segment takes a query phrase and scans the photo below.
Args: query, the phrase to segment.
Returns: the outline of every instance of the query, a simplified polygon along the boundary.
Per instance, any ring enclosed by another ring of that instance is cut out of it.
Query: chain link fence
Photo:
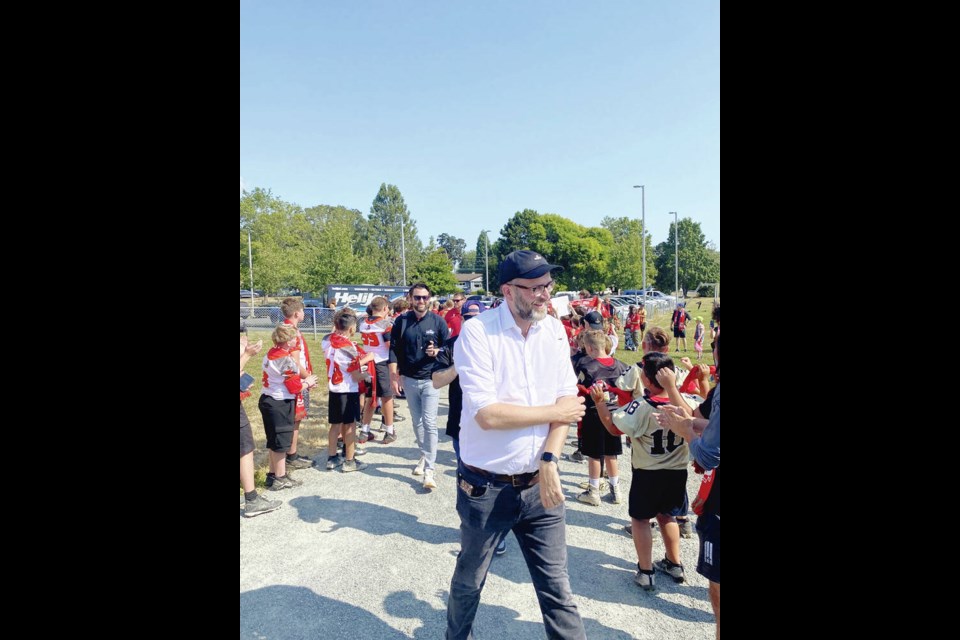
[[[250,305],[240,305],[240,322],[249,329],[271,330],[278,324],[283,321],[283,315],[279,306],[272,306],[254,307],[252,316]],[[299,324],[299,329],[305,333],[313,332],[315,334],[332,330],[334,310],[327,308],[308,307],[304,309],[305,316],[303,321]]]

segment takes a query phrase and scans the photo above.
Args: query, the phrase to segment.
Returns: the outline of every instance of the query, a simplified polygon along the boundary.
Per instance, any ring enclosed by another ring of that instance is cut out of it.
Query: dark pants
[[[469,640],[473,639],[472,628],[489,567],[497,545],[512,529],[517,539],[530,573],[543,617],[547,637],[552,639],[577,640],[586,638],[583,623],[574,602],[569,582],[565,536],[565,505],[546,510],[542,505],[538,485],[516,488],[506,483],[493,481],[464,467],[462,462],[458,467],[457,510],[461,520],[461,547],[451,585],[447,616],[447,640]],[[477,488],[473,492],[483,495],[471,496],[461,485],[461,479]]]

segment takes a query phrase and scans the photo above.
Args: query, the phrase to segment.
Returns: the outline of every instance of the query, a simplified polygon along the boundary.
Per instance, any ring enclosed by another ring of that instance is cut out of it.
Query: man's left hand
[[[549,462],[541,461],[540,466],[539,481],[541,502],[545,508],[550,509],[559,506],[565,501],[565,497],[563,493],[557,464],[553,462]]]

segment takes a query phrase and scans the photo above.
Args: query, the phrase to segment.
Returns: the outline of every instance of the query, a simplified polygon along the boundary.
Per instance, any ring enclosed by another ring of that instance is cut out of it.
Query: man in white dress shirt
[[[542,613],[547,637],[568,640],[585,639],[584,627],[570,590],[565,539],[565,508],[557,462],[570,424],[584,416],[584,401],[578,395],[565,332],[560,322],[546,313],[554,283],[549,273],[562,267],[550,264],[535,251],[523,250],[510,253],[500,265],[499,279],[505,303],[464,325],[453,350],[463,393],[460,439],[461,461],[458,469],[457,510],[461,520],[461,548],[452,580],[448,607],[447,640],[473,639],[472,629],[485,579],[498,542],[513,530],[528,565]]]

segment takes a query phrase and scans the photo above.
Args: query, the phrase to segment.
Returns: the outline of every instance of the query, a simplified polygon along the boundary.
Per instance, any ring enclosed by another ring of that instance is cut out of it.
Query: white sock
[[[589,480],[589,484],[592,489],[596,489],[599,490],[600,483],[600,479],[599,478],[595,479],[594,478],[590,478]]]
[[[619,482],[619,477],[617,476],[612,476],[608,478],[608,480],[611,486],[618,486]]]
[[[361,427],[361,431],[365,433],[369,433],[370,431],[370,425],[368,424],[363,424]]]
[[[394,434],[394,426],[392,425],[388,425],[390,426],[385,425],[384,428],[387,434]]]

